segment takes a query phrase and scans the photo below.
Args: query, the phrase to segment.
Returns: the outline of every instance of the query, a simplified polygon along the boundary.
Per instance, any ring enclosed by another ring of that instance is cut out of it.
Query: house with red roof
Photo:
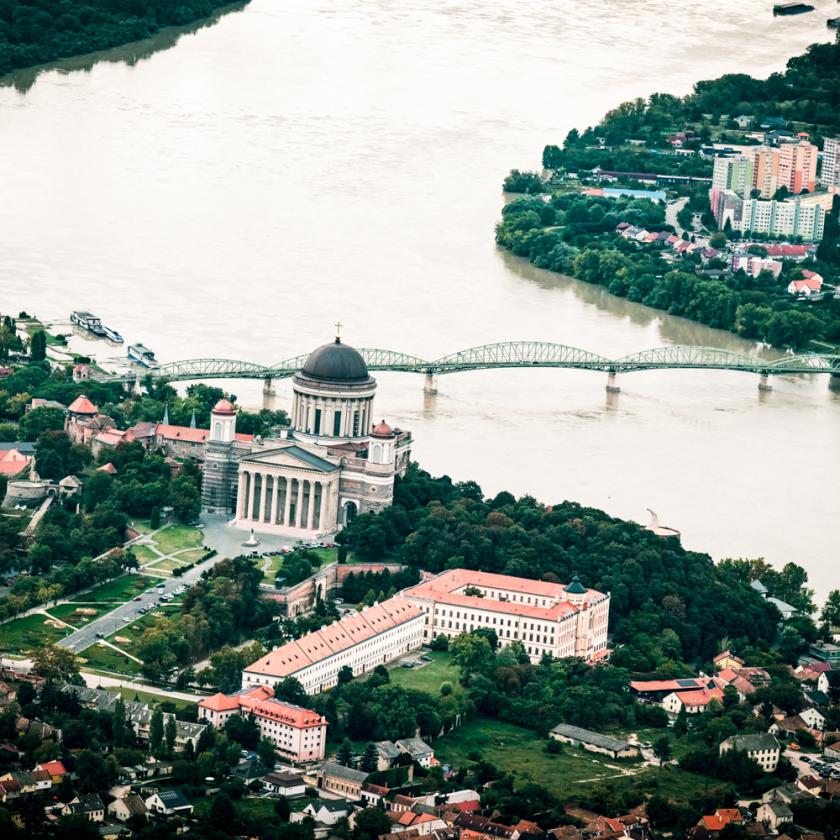
[[[61,784],[67,774],[67,771],[62,762],[58,760],[54,760],[36,765],[35,769],[47,772],[50,776],[53,784]]]
[[[0,474],[9,477],[16,476],[28,469],[32,460],[31,457],[22,453],[17,449],[10,449],[6,450],[0,450]]]
[[[714,701],[722,704],[724,694],[722,688],[715,684],[711,687],[679,691],[675,691],[667,695],[662,702],[662,706],[669,715],[674,718],[683,710],[688,714],[696,714],[701,713],[707,709],[710,703]]]
[[[806,297],[820,292],[824,281],[823,277],[818,273],[808,270],[802,270],[802,279],[793,280],[788,284],[787,293]]]

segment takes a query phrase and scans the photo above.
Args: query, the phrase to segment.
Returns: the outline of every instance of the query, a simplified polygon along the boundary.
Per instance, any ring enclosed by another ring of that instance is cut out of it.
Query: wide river
[[[72,308],[90,308],[129,339],[152,346],[161,360],[214,356],[271,363],[330,341],[336,319],[348,344],[394,349],[428,358],[479,344],[518,339],[555,341],[614,356],[671,343],[749,349],[748,342],[610,296],[600,289],[537,270],[495,248],[492,229],[502,207],[501,179],[510,167],[537,168],[544,143],[561,141],[571,126],[585,127],[620,101],[659,90],[685,94],[695,80],[733,71],[767,75],[811,42],[830,38],[823,21],[836,4],[819,0],[814,14],[773,19],[770,0],[620,3],[603,0],[483,0],[396,2],[385,0],[258,0],[211,25],[41,71],[20,73],[0,93],[0,310],[65,320]],[[488,494],[506,488],[551,503],[570,498],[646,524],[648,507],[682,532],[684,544],[719,558],[744,556],[804,564],[819,595],[840,584],[840,399],[823,378],[778,380],[771,394],[759,394],[756,376],[721,372],[662,372],[625,375],[620,395],[606,397],[604,374],[551,370],[512,370],[443,376],[437,398],[424,397],[420,376],[379,374],[378,413],[415,432],[414,455],[429,471],[478,480]],[[246,404],[258,404],[260,382],[227,383]],[[104,361],[116,351],[76,340]],[[289,385],[282,383],[278,405],[288,405]]]

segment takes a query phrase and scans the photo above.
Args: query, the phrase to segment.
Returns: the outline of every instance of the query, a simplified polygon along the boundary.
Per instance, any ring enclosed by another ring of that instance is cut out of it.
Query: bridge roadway
[[[586,350],[557,343],[530,341],[514,341],[474,347],[431,360],[385,349],[359,349],[370,371],[395,371],[426,375],[425,391],[435,393],[437,376],[480,369],[545,367],[601,371],[608,374],[608,390],[618,390],[616,377],[620,374],[640,371],[670,369],[701,370],[713,369],[748,372],[760,375],[760,388],[770,389],[769,379],[772,375],[829,374],[837,381],[840,377],[840,354],[815,354],[785,355],[772,359],[715,348],[675,345],[651,349],[612,359]],[[173,381],[208,379],[264,379],[267,393],[271,390],[271,380],[291,377],[302,368],[307,358],[306,353],[271,365],[217,358],[201,358],[166,363],[143,373]],[[132,382],[141,376],[133,372],[108,378],[112,381]]]

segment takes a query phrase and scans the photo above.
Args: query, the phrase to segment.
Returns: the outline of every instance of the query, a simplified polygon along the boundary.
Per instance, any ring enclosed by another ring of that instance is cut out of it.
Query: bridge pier
[[[829,377],[829,388],[833,391],[840,391],[840,373],[832,373]]]
[[[276,391],[273,385],[273,379],[270,377],[265,377],[262,392],[262,406],[264,410],[273,411],[275,410],[276,397]]]
[[[130,391],[135,395],[141,395],[142,391],[141,386],[140,376],[139,373],[135,375],[134,383]]]
[[[428,371],[425,376],[424,389],[424,393],[430,395],[434,395],[438,393],[438,388],[437,375],[431,371]]]
[[[772,391],[773,387],[769,380],[769,374],[765,372],[766,373],[761,373],[758,387],[760,391],[765,392]]]
[[[615,371],[608,371],[608,380],[606,388],[607,393],[619,393],[621,390],[617,380],[617,375]]]

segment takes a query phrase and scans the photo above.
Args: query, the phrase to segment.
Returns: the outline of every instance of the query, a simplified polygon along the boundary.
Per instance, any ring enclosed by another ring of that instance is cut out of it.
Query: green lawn
[[[390,670],[390,678],[391,682],[406,688],[422,691],[440,697],[440,685],[447,681],[453,685],[453,693],[457,695],[462,693],[463,689],[458,680],[460,670],[450,664],[451,658],[448,652],[423,653],[431,656],[433,661],[425,664],[421,667],[410,669],[399,666]],[[415,658],[419,659],[420,653]]]
[[[68,628],[58,628],[46,623],[47,617],[39,614],[35,614],[16,619],[0,626],[0,652],[9,653],[22,653],[45,644],[52,644],[58,642],[72,631]]]
[[[636,765],[632,762],[612,760],[565,745],[561,754],[550,754],[545,751],[546,740],[528,730],[495,720],[479,718],[434,741],[435,756],[441,763],[459,767],[469,765],[468,754],[478,754],[493,764],[515,774],[518,785],[528,781],[542,785],[561,798],[567,798],[573,788],[590,786],[592,782],[619,775],[624,769],[633,769]]]
[[[160,552],[167,554],[177,551],[181,549],[199,547],[203,545],[203,534],[201,530],[183,525],[169,525],[156,533],[152,539]]]
[[[274,810],[275,800],[270,798],[246,798],[234,802],[238,814],[256,820],[274,820]],[[204,798],[191,800],[195,807],[194,816],[200,819],[206,818],[209,814],[212,800]],[[289,805],[292,811],[302,811],[308,803],[315,801],[311,798],[306,796],[289,800]]]
[[[107,582],[86,593],[80,594],[70,600],[76,602],[109,603],[122,603],[145,591],[155,583],[146,576],[128,574]]]
[[[142,566],[152,561],[160,558],[160,555],[153,551],[152,549],[145,545],[133,545],[132,549],[140,565]]]
[[[80,658],[84,660],[84,664],[92,668],[134,676],[140,673],[140,664],[104,645],[95,644],[80,653]]]
[[[635,734],[639,742],[645,742],[654,743],[663,737],[667,737],[671,745],[674,758],[679,759],[692,749],[695,745],[690,738],[686,737],[679,739],[675,737],[672,729],[667,728],[663,729],[648,727],[632,727],[606,731],[603,734],[626,740],[630,734]]]
[[[130,526],[139,533],[144,534],[148,534],[153,532],[148,519],[137,519],[130,522]]]
[[[320,558],[321,566],[337,561],[338,557],[338,548],[314,548],[310,550]]]
[[[88,623],[103,614],[109,607],[96,605],[81,605],[77,603],[64,603],[48,609],[49,614],[56,618],[78,627]],[[88,615],[81,613],[77,614],[76,610],[92,610],[94,614]]]
[[[263,583],[273,584],[277,573],[283,566],[283,555],[278,555],[267,558],[269,561],[268,569],[263,574]],[[265,557],[257,562],[261,564],[265,562]]]

